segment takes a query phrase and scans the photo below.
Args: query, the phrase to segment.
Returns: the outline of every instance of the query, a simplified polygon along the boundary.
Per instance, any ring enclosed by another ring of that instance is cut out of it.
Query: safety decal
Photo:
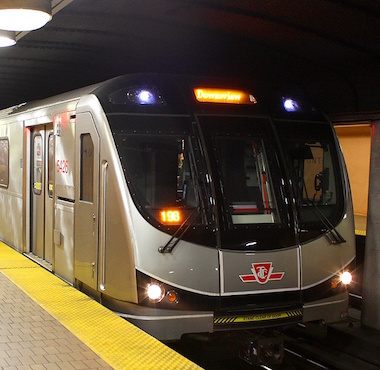
[[[302,309],[297,309],[299,310],[294,310],[282,312],[278,312],[259,314],[250,315],[244,316],[240,316],[220,317],[214,318],[214,325],[239,324],[244,323],[264,321],[280,319],[286,319],[290,318],[293,319],[302,317]]]
[[[286,272],[273,272],[272,262],[263,262],[261,263],[252,263],[252,274],[240,275],[239,276],[242,281],[246,283],[251,282],[257,282],[260,284],[265,284],[269,281],[277,280],[281,280]]]

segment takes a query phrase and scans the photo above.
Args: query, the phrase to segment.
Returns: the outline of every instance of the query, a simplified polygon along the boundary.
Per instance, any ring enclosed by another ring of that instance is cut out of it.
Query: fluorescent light
[[[15,36],[15,32],[13,31],[8,31],[0,30],[0,47],[7,47],[12,46],[16,44]]]
[[[0,29],[11,31],[29,31],[41,28],[52,18],[51,11],[51,4],[50,0],[2,0],[0,3]]]

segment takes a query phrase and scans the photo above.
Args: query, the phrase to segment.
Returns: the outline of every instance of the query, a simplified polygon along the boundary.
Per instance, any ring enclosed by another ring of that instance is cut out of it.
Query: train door
[[[98,233],[99,221],[98,212],[99,180],[99,136],[91,116],[88,112],[77,116],[78,123],[76,131],[76,153],[78,154],[76,160],[76,186],[75,221],[75,279],[84,283],[93,289],[97,289],[98,282],[97,278],[98,272],[98,243],[99,237]]]
[[[31,252],[38,257],[50,264],[52,263],[53,227],[53,216],[54,206],[53,197],[54,155],[54,145],[53,124],[44,126],[40,126],[33,128],[32,133],[31,155],[32,159],[31,164],[32,168],[31,177]]]

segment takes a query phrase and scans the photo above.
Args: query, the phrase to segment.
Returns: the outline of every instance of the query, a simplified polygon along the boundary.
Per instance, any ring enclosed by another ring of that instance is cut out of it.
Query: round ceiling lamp
[[[52,18],[51,11],[51,0],[0,0],[0,29],[11,31],[29,31],[38,29],[44,26]]]
[[[15,33],[14,31],[8,31],[0,30],[0,47],[7,47],[12,46],[16,44]]]

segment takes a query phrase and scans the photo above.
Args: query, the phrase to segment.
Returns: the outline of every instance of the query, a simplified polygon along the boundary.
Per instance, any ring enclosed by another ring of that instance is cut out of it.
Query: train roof
[[[13,114],[24,113],[38,108],[48,107],[56,104],[60,102],[65,102],[74,100],[78,99],[82,96],[90,93],[100,84],[96,84],[84,87],[57,95],[38,100],[33,101],[29,102],[24,102],[14,106],[4,109],[0,111],[0,118],[12,115]]]
[[[20,104],[0,111],[0,118],[13,116],[13,114],[22,113],[63,103],[78,100],[84,95],[95,94],[99,99],[104,109],[109,112],[119,109],[124,104],[124,108],[132,111],[157,113],[161,112],[182,113],[206,108],[212,110],[216,105],[209,102],[200,104],[195,100],[193,88],[197,87],[235,89],[244,89],[255,101],[255,113],[264,114],[272,114],[276,111],[280,112],[284,110],[282,105],[284,97],[294,95],[298,96],[303,95],[299,90],[295,92],[293,88],[276,87],[264,81],[244,81],[235,78],[182,75],[143,73],[138,73],[120,76],[88,86],[40,100]],[[110,103],[110,94],[130,87],[139,87],[154,87],[163,98],[171,102],[166,109],[162,107],[132,106],[124,103],[119,105]],[[301,97],[302,104],[307,107],[307,114],[318,112],[309,104],[305,103],[306,99]],[[248,111],[252,112],[252,108],[248,107]],[[240,112],[245,108],[239,107]],[[289,93],[284,92],[289,89]],[[221,109],[219,104],[217,109]],[[318,111],[319,118],[321,117]]]

